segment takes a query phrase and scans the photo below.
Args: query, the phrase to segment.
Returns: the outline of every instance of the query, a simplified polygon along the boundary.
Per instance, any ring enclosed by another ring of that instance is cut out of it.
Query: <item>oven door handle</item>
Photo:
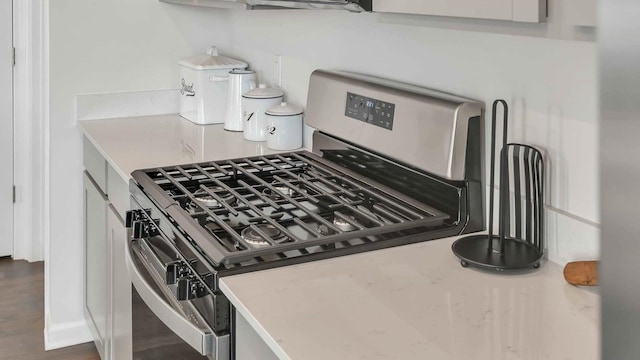
[[[132,280],[133,285],[142,299],[152,312],[171,330],[188,344],[202,355],[217,359],[226,359],[225,354],[228,354],[229,335],[218,336],[209,328],[205,326],[198,326],[193,323],[157,293],[144,277],[143,272],[147,272],[144,265],[142,270],[133,258],[137,255],[132,247],[132,239],[127,239],[125,253],[127,268]],[[142,239],[135,241],[146,241]]]

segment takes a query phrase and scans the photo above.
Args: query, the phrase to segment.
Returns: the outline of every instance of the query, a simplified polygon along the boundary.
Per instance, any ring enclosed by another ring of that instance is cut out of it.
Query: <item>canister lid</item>
[[[303,114],[303,109],[299,106],[288,104],[287,102],[283,102],[279,105],[271,108],[264,113],[268,115],[279,116],[294,116]]]
[[[274,88],[267,88],[265,84],[261,84],[256,88],[252,89],[243,94],[243,97],[248,98],[261,99],[265,99],[276,98],[284,96],[284,92],[282,90]]]
[[[255,71],[253,70],[237,68],[235,68],[231,70],[230,69],[229,74],[236,75],[246,75],[255,74]]]
[[[186,67],[198,70],[216,70],[233,69],[237,68],[242,69],[247,68],[248,64],[239,60],[219,55],[216,47],[211,45],[208,49],[206,54],[199,55],[179,60],[179,64]]]

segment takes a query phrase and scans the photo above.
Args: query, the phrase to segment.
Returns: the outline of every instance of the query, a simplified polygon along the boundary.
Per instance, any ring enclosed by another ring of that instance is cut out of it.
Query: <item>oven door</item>
[[[226,333],[216,333],[211,326],[216,316],[214,303],[216,299],[210,294],[189,300],[177,300],[177,286],[165,284],[167,264],[176,259],[177,255],[160,235],[146,238],[128,240],[126,254],[127,267],[131,277],[133,286],[132,312],[133,348],[133,360],[154,359],[196,359],[207,358],[213,360],[230,360],[230,334]]]

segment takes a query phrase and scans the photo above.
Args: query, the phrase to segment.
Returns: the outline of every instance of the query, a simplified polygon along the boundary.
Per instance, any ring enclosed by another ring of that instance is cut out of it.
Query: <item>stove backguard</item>
[[[474,148],[473,140],[467,137],[481,134],[483,128],[477,128],[478,134],[473,131],[482,114],[482,103],[470,99],[416,86],[374,77],[350,73],[315,70],[310,78],[305,119],[307,125],[362,148],[369,149],[388,158],[448,180],[467,180],[475,175],[467,174],[469,162],[475,163],[475,159],[467,159],[470,144],[479,155],[483,152],[481,147]]]

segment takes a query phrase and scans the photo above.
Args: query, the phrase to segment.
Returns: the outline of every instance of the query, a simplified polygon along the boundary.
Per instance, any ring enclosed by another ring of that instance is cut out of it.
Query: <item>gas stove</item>
[[[144,271],[181,310],[207,327],[216,342],[199,352],[212,358],[227,358],[224,352],[211,355],[212,348],[224,349],[224,336],[233,331],[228,303],[218,288],[219,277],[446,237],[483,229],[481,118],[481,104],[471,100],[422,88],[354,74],[316,71],[311,76],[305,123],[314,128],[312,150],[138,170],[133,173],[130,185],[133,210],[127,214],[127,225],[131,230],[129,253],[135,288],[146,286],[143,281],[135,281]]]

